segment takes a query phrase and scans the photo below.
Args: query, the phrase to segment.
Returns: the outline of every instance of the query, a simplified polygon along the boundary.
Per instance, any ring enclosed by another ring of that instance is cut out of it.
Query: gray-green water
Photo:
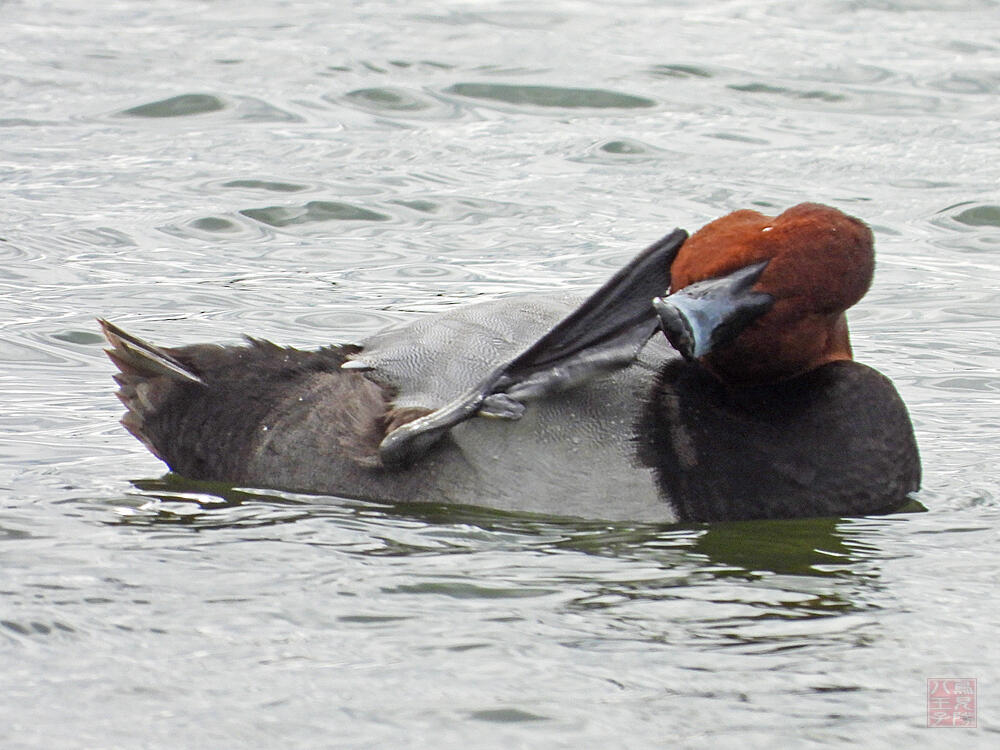
[[[468,747],[997,747],[1000,386],[1000,8],[996,2],[586,2],[186,2],[45,3],[13,0],[0,5],[0,743],[5,748]],[[924,513],[886,518],[711,525],[677,529],[509,517],[472,510],[410,509],[200,487],[160,478],[164,468],[117,425],[120,410],[92,318],[100,314],[162,343],[236,339],[243,331],[302,346],[356,338],[409,315],[522,290],[589,290],[642,246],[676,225],[691,229],[740,206],[776,212],[803,199],[827,202],[866,219],[876,231],[879,262],[875,287],[851,315],[856,356],[893,377],[912,411],[925,465]],[[926,729],[927,678],[978,678],[979,729]]]

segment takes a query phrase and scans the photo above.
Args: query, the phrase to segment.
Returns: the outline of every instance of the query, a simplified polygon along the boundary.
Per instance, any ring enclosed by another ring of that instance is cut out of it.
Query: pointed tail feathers
[[[121,420],[123,426],[161,460],[167,460],[154,444],[149,435],[148,423],[179,384],[205,384],[202,379],[165,350],[150,344],[128,333],[104,319],[98,319],[99,323],[106,338],[111,346],[104,351],[120,371],[113,376],[120,389],[115,394],[128,410]]]
[[[203,384],[202,379],[163,349],[152,345],[128,333],[106,320],[98,319],[103,333],[113,348],[105,350],[109,357],[123,373],[148,377],[165,376],[175,380]]]

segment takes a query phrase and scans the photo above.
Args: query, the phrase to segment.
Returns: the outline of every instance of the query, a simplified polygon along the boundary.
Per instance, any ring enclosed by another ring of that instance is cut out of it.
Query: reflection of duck
[[[894,510],[919,486],[920,462],[907,411],[888,378],[852,360],[844,311],[865,295],[873,273],[872,235],[863,223],[832,208],[804,203],[775,218],[741,210],[712,222],[689,239],[679,230],[650,247],[581,305],[534,294],[474,305],[376,335],[360,346],[334,346],[307,353],[252,339],[246,346],[154,347],[102,321],[127,413],[122,423],[175,471],[191,478],[386,500],[468,504],[596,518],[669,521],[864,514]],[[681,356],[654,332],[659,324]]]

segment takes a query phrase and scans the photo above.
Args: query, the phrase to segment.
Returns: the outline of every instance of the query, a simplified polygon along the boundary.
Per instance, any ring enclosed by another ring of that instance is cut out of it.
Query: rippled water
[[[762,2],[389,2],[140,2],[50,4],[13,0],[0,5],[0,184],[0,727],[2,747],[656,747],[997,746],[996,713],[1000,390],[1000,159],[1000,6],[990,0]],[[674,528],[598,524],[440,508],[401,508],[193,485],[174,479],[116,424],[120,411],[92,318],[101,314],[157,341],[235,340],[245,331],[297,346],[355,339],[410,315],[521,290],[589,290],[641,247],[676,225],[692,229],[737,207],[774,211],[805,199],[831,203],[870,222],[877,234],[877,284],[851,317],[856,355],[894,378],[913,414],[925,466],[924,513],[887,518],[727,524]],[[980,680],[979,730],[925,729],[926,679],[967,676]]]

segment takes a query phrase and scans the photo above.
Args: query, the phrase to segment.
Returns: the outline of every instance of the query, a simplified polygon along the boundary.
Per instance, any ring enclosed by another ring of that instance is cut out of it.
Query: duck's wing
[[[389,433],[378,447],[383,465],[394,467],[409,465],[454,426],[477,415],[517,419],[524,410],[524,401],[569,388],[598,375],[629,366],[643,346],[658,328],[658,319],[651,300],[663,295],[670,282],[669,267],[688,234],[678,228],[640,253],[576,309],[512,359],[496,368],[471,389],[444,406]]]

